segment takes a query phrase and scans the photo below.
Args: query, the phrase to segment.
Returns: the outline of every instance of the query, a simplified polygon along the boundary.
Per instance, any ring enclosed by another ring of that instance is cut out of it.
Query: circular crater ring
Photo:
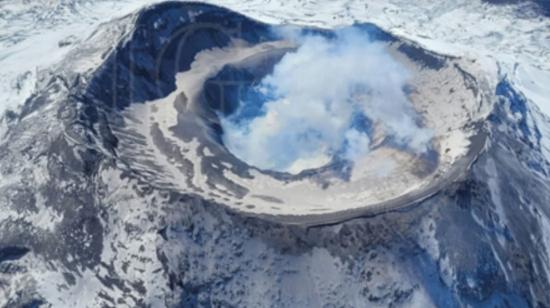
[[[472,165],[483,151],[485,147],[486,141],[488,136],[483,127],[483,123],[477,123],[476,126],[480,127],[478,133],[470,138],[471,146],[469,149],[468,154],[455,163],[452,169],[447,172],[443,178],[436,182],[432,182],[425,188],[402,195],[395,198],[378,203],[370,205],[366,207],[350,209],[332,213],[297,215],[280,215],[254,214],[253,216],[261,218],[273,222],[306,227],[310,227],[335,224],[357,218],[376,215],[391,211],[395,211],[402,210],[415,205],[441,192],[454,182],[462,180],[468,173]],[[250,213],[242,212],[246,215],[251,215]]]
[[[326,192],[318,180],[331,172],[330,168],[319,175],[301,175],[289,177],[264,171],[247,165],[229,153],[214,134],[216,123],[215,111],[205,109],[201,98],[203,84],[228,64],[239,62],[272,49],[294,49],[293,44],[269,35],[273,27],[221,8],[201,5],[197,10],[191,5],[186,7],[191,18],[177,20],[182,23],[174,27],[173,34],[203,18],[213,21],[211,14],[218,20],[221,14],[228,16],[227,20],[245,23],[250,34],[234,37],[226,33],[214,33],[210,30],[199,35],[207,35],[205,41],[212,46],[203,47],[202,51],[186,44],[176,47],[187,61],[175,73],[175,90],[166,83],[160,94],[139,97],[142,91],[131,97],[137,97],[134,102],[126,102],[119,112],[107,115],[118,143],[116,150],[118,157],[128,169],[142,176],[151,185],[198,197],[208,202],[218,203],[245,215],[282,223],[307,226],[334,223],[356,217],[405,208],[436,194],[455,181],[461,180],[484,147],[486,138],[483,123],[490,108],[491,99],[485,79],[476,77],[480,71],[468,60],[442,56],[425,50],[411,42],[388,34],[372,25],[356,26],[374,33],[374,39],[385,44],[388,52],[415,71],[422,78],[415,78],[411,98],[427,123],[441,133],[435,141],[438,149],[438,167],[443,159],[444,168],[430,175],[430,181],[407,190],[407,183],[386,195],[379,202],[365,194],[352,205],[343,201],[334,208],[326,207],[318,211],[313,207],[295,211],[302,205],[300,197],[286,204],[284,200],[288,183],[303,181],[317,176],[316,189],[311,189],[314,200],[321,200]],[[145,86],[150,85],[158,91],[158,74],[144,75],[142,70],[133,77]],[[122,65],[115,59],[132,56],[123,54],[134,50],[123,45],[111,56],[115,65]],[[361,185],[378,181],[357,182],[353,190],[346,191],[345,182],[339,191],[349,194],[362,189]],[[278,195],[265,194],[275,180],[282,183]],[[266,179],[264,190],[256,191],[255,175]],[[163,14],[145,14],[154,20],[138,20],[143,23],[156,24]],[[452,153],[454,132],[458,132],[460,153]],[[155,36],[170,35],[168,31],[156,33],[156,27],[150,26],[151,36]],[[331,33],[325,29],[304,28],[306,32]],[[131,37],[122,43],[131,46],[136,37]],[[133,67],[129,66],[127,70],[119,70],[132,74]],[[122,76],[120,83],[133,79]],[[282,203],[276,210],[270,204]],[[455,113],[460,113],[458,120],[453,118]],[[256,207],[262,201],[264,208]],[[108,72],[109,60],[104,71]],[[99,73],[97,78],[106,78]],[[427,89],[436,89],[433,94]],[[143,31],[133,35],[143,35]],[[200,41],[201,36],[193,38]],[[171,66],[157,65],[162,68]]]

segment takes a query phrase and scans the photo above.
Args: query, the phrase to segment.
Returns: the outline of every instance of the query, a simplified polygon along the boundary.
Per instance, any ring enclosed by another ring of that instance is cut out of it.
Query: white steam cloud
[[[371,42],[366,35],[354,29],[339,30],[336,38],[330,39],[317,35],[299,36],[300,47],[294,52],[288,53],[274,68],[273,73],[262,80],[257,90],[275,98],[263,104],[261,115],[245,121],[236,121],[239,112],[221,120],[224,131],[223,140],[228,149],[241,160],[259,168],[296,173],[306,169],[319,167],[331,161],[335,156],[352,161],[368,153],[371,141],[366,131],[353,124],[359,113],[375,123],[381,123],[388,135],[392,135],[396,141],[415,151],[425,151],[431,138],[431,131],[418,126],[415,121],[415,113],[403,91],[409,75],[405,68],[388,54],[381,43]],[[245,101],[240,104],[255,103]]]

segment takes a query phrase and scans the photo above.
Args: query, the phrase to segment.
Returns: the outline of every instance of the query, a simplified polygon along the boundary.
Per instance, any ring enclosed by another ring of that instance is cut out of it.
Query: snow
[[[549,220],[546,216],[543,216],[539,217],[539,222],[541,226],[542,236],[542,237],[539,249],[545,253],[545,257],[548,262],[544,264],[545,269],[547,278],[548,277],[550,277],[550,222],[550,218]]]
[[[413,293],[412,297],[410,301],[410,306],[408,307],[415,308],[427,308],[436,307],[436,306],[430,297],[424,289],[420,289]]]
[[[433,50],[475,59],[494,72],[493,79],[499,77],[494,69],[495,61],[499,64],[501,76],[507,75],[510,81],[541,111],[550,117],[550,20],[536,17],[517,17],[513,6],[490,6],[477,1],[458,0],[441,2],[392,0],[388,1],[358,0],[325,2],[313,0],[303,1],[299,0],[281,1],[254,0],[246,1],[228,0],[221,4],[267,22],[306,24],[327,27],[361,21],[371,21],[397,34],[414,40]],[[0,135],[2,139],[2,113],[9,109],[17,109],[34,90],[42,71],[59,61],[71,51],[80,40],[85,40],[100,23],[129,13],[154,0],[93,1],[69,0],[29,1],[0,1]],[[159,236],[151,227],[159,223],[146,221],[149,213],[136,205],[150,203],[132,200],[131,187],[137,184],[119,180],[120,173],[114,171],[102,173],[104,184],[119,187],[115,194],[104,199],[105,203],[121,205],[109,208],[109,216],[114,220],[140,224],[147,232],[133,237],[119,223],[116,229],[104,238],[102,261],[114,266],[119,274],[125,261],[134,261],[132,273],[120,277],[132,281],[143,281],[148,291],[149,302],[154,307],[158,296],[166,292],[166,278],[155,273],[161,266],[156,258],[156,242]],[[105,268],[99,268],[97,272],[87,269],[76,278],[76,284],[63,291],[57,282],[63,281],[63,265],[55,263],[44,268],[45,260],[32,259],[30,254],[21,260],[33,269],[30,273],[32,279],[25,274],[15,274],[7,284],[15,285],[36,284],[41,295],[54,306],[99,305],[98,292],[105,289],[98,278],[107,275]],[[322,278],[322,283],[308,286],[318,291],[325,292],[339,282],[346,282],[340,290],[346,290],[350,301],[358,291],[347,287],[353,284],[343,278],[344,264],[326,250],[319,248],[309,254],[291,259],[291,263],[312,264],[308,269],[301,267],[311,277]],[[51,233],[62,218],[57,212],[44,210],[39,199],[40,215],[29,215],[25,220],[41,227]],[[432,256],[440,256],[439,246],[433,230],[427,230],[420,244]],[[403,277],[390,260],[382,264],[375,264],[389,281],[402,281]],[[457,278],[448,255],[439,261],[444,281],[449,285]],[[278,287],[274,278],[259,272],[248,277],[259,282],[255,285],[262,290]],[[418,307],[426,307],[434,305],[421,287],[413,293],[411,303]],[[543,231],[541,249],[550,251],[550,221],[543,216],[540,220]],[[547,126],[541,127],[543,150],[550,158],[550,131]],[[0,176],[0,186],[7,186],[22,180],[13,176]],[[0,214],[0,222],[20,216],[19,212],[8,210]],[[0,289],[0,306],[11,296],[11,289]],[[499,205],[498,192],[493,183],[489,183],[494,204]],[[142,254],[155,262],[140,263],[135,259]],[[108,291],[115,298],[122,297],[121,291],[115,288]],[[45,175],[35,174],[34,178],[41,182],[49,180]],[[545,116],[537,113],[535,117],[536,121],[549,121]],[[497,176],[494,163],[487,172]],[[75,42],[60,47],[59,41]],[[505,218],[502,209],[498,208],[499,217]],[[252,255],[250,247],[246,246],[245,253]],[[280,267],[288,267],[287,264],[271,263]],[[431,220],[427,219],[424,227],[428,228]],[[140,253],[141,244],[146,248]],[[228,260],[223,266],[231,266]],[[272,183],[257,183],[268,186]],[[250,293],[251,297],[262,296]],[[383,171],[393,167],[385,166]],[[548,276],[550,269],[545,267]],[[204,251],[202,246],[196,250]]]
[[[497,181],[500,177],[495,163],[493,159],[488,159],[485,169],[488,178],[487,183],[489,187],[492,203],[495,206],[495,210],[498,216],[499,224],[504,227],[508,223],[504,209],[504,205],[501,198],[502,194],[499,186]],[[499,237],[499,241],[501,240]]]
[[[305,1],[301,0],[279,1],[254,0],[246,1],[229,0],[225,1],[209,0],[205,2],[225,6],[266,22],[304,24],[325,27],[349,24],[358,21],[373,22],[395,34],[414,40],[438,52],[467,56],[473,58],[486,58],[501,63],[504,74],[508,74],[543,112],[550,115],[549,87],[545,87],[550,79],[550,19],[531,14],[518,15],[517,7],[510,5],[495,6],[478,1],[461,0],[457,1],[408,1],[402,0],[380,1],[368,0],[332,1],[328,3],[321,0]],[[17,109],[33,91],[39,71],[57,62],[72,49],[72,45],[60,47],[59,41],[73,37],[84,39],[101,23],[130,13],[147,4],[156,3],[160,0],[87,1],[81,0],[31,2],[20,0],[0,3],[0,64],[3,68],[0,77],[0,114],[9,109]]]
[[[497,61],[503,65],[505,74],[510,74],[516,66],[528,71],[536,70],[540,73],[537,77],[547,81],[550,75],[550,19],[532,14],[519,15],[518,9],[514,6],[497,6],[477,1],[462,0],[456,1],[433,1],[423,0],[414,2],[402,0],[380,1],[367,1],[355,0],[343,2],[333,1],[329,4],[322,1],[310,1],[293,0],[289,1],[224,1],[223,6],[235,9],[253,17],[269,22],[305,24],[326,27],[352,23],[356,21],[365,21],[372,22],[393,33],[413,40],[434,51],[477,59],[486,58],[493,62]],[[550,112],[550,96],[540,95],[546,99],[533,100],[543,111]],[[546,84],[540,80],[539,85]]]
[[[536,104],[545,115],[550,116],[550,69],[544,69],[529,65],[518,65],[512,72],[511,78],[513,86],[525,95],[529,99]]]
[[[128,1],[84,1],[80,0],[58,1],[38,1],[32,2],[21,0],[0,2],[0,65],[2,69],[0,73],[0,119],[6,110],[17,110],[34,91],[37,81],[40,77],[40,72],[60,61],[69,53],[78,42],[86,40],[100,24],[133,12],[151,1],[146,0]],[[74,44],[64,45],[75,40]]]

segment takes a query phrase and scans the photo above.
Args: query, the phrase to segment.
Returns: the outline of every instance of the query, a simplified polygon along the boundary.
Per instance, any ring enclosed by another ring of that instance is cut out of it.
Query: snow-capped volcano
[[[3,83],[6,112],[0,122],[0,306],[142,306],[146,307],[269,306],[403,306],[440,307],[485,306],[542,307],[550,304],[550,207],[548,139],[550,124],[544,112],[548,105],[548,60],[549,20],[537,11],[541,4],[501,5],[473,2],[442,3],[360,2],[267,2],[223,3],[229,9],[201,3],[169,2],[146,7],[127,15],[142,3],[71,2],[1,3]],[[263,157],[265,150],[253,151],[262,137],[277,155]],[[327,108],[318,110],[295,102],[319,99]],[[308,80],[306,97],[294,90],[296,84]],[[288,143],[290,129],[298,128],[300,142]],[[377,60],[358,64],[357,53]],[[378,79],[361,75],[364,70],[376,71]],[[317,83],[326,71],[328,84]],[[293,113],[284,107],[294,103]]]

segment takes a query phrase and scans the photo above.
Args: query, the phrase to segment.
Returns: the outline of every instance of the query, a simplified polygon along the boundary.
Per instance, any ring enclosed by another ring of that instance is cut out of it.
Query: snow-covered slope
[[[107,54],[130,34],[136,15],[129,16],[98,27],[99,23],[127,14],[148,1],[118,2],[51,1],[39,2],[0,2],[2,86],[4,108],[18,111],[0,121],[0,305],[8,307],[40,306],[65,307],[274,307],[390,307],[476,307],[487,306],[542,307],[550,305],[550,163],[550,122],[539,109],[548,111],[549,20],[528,7],[513,5],[496,6],[476,1],[330,1],[225,1],[221,4],[264,21],[328,27],[366,20],[439,52],[457,55],[480,62],[494,82],[497,101],[486,124],[489,136],[486,148],[463,180],[450,184],[431,198],[405,209],[330,225],[307,228],[278,224],[237,214],[217,203],[206,202],[200,197],[152,185],[109,151],[114,147],[105,122],[86,127],[80,117],[86,112],[82,90],[87,88]],[[161,7],[153,7],[148,10],[167,20],[179,20]],[[31,93],[36,94],[23,106],[23,102]]]
[[[502,74],[507,74],[526,91],[541,93],[531,99],[546,113],[550,115],[550,106],[547,83],[550,73],[550,22],[535,5],[527,3],[504,5],[494,5],[480,1],[404,1],[400,0],[384,1],[307,1],[303,0],[281,1],[263,1],[259,0],[239,1],[205,1],[233,9],[260,20],[272,23],[288,23],[328,27],[362,21],[372,22],[391,32],[424,44],[433,50],[448,54],[467,55],[477,59],[485,57],[502,65]],[[20,0],[0,2],[0,63],[3,68],[0,81],[2,85],[0,111],[18,106],[33,89],[37,70],[60,60],[72,43],[86,38],[98,24],[128,14],[144,5],[159,2],[158,0],[112,1],[55,0],[30,2]]]
[[[41,77],[41,71],[60,61],[75,45],[89,37],[99,24],[130,13],[141,7],[150,1],[83,1],[79,0],[41,1],[30,1],[17,0],[13,1],[1,1],[0,6],[0,64],[2,68],[0,75],[0,113],[10,110],[15,111],[34,92],[37,82]]]

